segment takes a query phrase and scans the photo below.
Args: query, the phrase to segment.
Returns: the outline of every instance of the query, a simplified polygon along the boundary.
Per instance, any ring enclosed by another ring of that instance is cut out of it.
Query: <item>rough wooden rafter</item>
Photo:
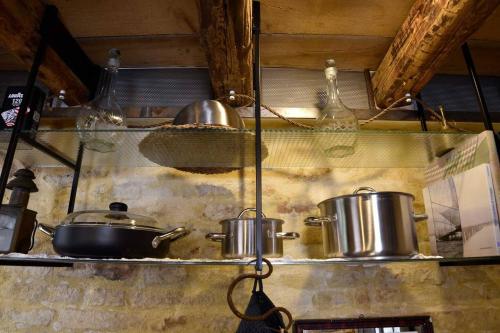
[[[239,94],[251,95],[253,83],[252,78],[252,5],[251,0],[199,0],[200,26],[200,39],[207,58],[212,87],[215,98],[226,96],[232,90]]]
[[[30,69],[36,49],[40,40],[39,27],[44,11],[44,4],[38,0],[0,0],[0,47],[4,49],[18,58],[24,66],[26,70]],[[57,54],[54,50],[48,47],[42,64],[39,71],[38,79],[42,82],[53,92],[57,92],[63,89],[66,90],[66,101],[70,104],[78,104],[86,101],[89,92],[87,88],[77,77]]]
[[[476,31],[499,4],[500,0],[416,0],[409,14],[393,41],[372,79],[375,98],[378,106],[383,107],[404,96],[406,92],[418,93],[438,70],[449,54],[461,45]]]

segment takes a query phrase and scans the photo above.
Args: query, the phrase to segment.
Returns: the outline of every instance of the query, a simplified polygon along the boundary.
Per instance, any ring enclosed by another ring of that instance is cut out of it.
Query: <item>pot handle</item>
[[[209,233],[204,237],[207,239],[209,239],[216,242],[218,241],[221,242],[226,239],[226,234],[222,233]]]
[[[152,246],[153,248],[157,248],[163,240],[164,240],[174,241],[185,236],[189,234],[189,232],[186,228],[182,227],[178,227],[170,231],[165,234],[158,236],[155,237],[152,241]]]
[[[276,237],[279,238],[286,240],[292,240],[296,239],[300,237],[299,233],[295,232],[279,232],[275,233]]]
[[[53,239],[54,237],[56,228],[52,227],[42,223],[39,223],[38,225],[38,229],[43,233],[47,235]]]
[[[414,221],[417,222],[425,220],[428,218],[428,215],[424,213],[420,214],[413,214]]]
[[[252,211],[256,212],[256,208],[245,208],[247,209],[243,209],[238,216],[238,219],[242,217],[246,213],[250,211]],[[266,218],[265,214],[262,212],[261,214],[262,218]]]
[[[332,222],[336,221],[336,217],[330,218],[332,217],[307,217],[304,221],[304,223],[308,226],[322,226],[322,223],[325,222]]]
[[[362,191],[369,192],[376,192],[376,190],[370,187],[360,187],[356,189],[353,192],[353,194],[356,194]]]

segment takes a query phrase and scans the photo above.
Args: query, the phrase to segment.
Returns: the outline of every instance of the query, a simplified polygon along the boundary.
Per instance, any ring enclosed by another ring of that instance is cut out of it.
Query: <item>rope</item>
[[[149,125],[127,125],[127,128],[142,128],[146,129],[147,128],[151,128],[163,126],[172,124],[173,121],[172,120],[168,120],[160,123]]]
[[[443,119],[440,114],[439,114],[427,104],[427,103],[420,99],[414,96],[412,96],[412,99],[419,102],[424,108],[424,110],[426,110],[436,117],[439,121],[443,122]],[[448,126],[456,130],[463,132],[472,132],[461,128],[460,128],[453,124],[450,124],[448,121]]]
[[[294,121],[282,115],[269,106],[264,104],[261,104],[261,108],[262,107],[278,117],[279,118],[295,126],[303,128],[312,129],[315,127],[307,125]],[[217,99],[219,101],[225,101],[232,98],[232,97],[237,98],[245,98],[249,100],[250,102],[245,105],[241,106],[242,107],[246,107],[254,103],[255,99],[251,96],[243,94],[232,94],[228,96],[223,96]]]
[[[396,105],[403,101],[410,99],[420,103],[425,108],[423,109],[430,113],[440,121],[442,122],[443,118],[435,110],[422,100],[412,95],[408,95],[398,99],[382,110],[375,104],[376,109],[381,111],[367,120],[359,121],[359,125],[363,126],[376,120],[388,112],[394,110]],[[261,103],[262,107],[276,116],[280,119],[294,126],[307,129],[314,129],[315,127],[295,121],[284,116],[270,106]],[[243,94],[230,94],[232,95],[223,96],[216,99],[223,102],[231,101],[232,98],[246,98],[249,102],[240,107],[245,107],[249,106],[255,102],[255,99],[251,96]],[[163,126],[172,124],[172,120],[168,120],[160,123],[149,125],[128,125],[127,128],[151,128]],[[462,132],[470,132],[470,131],[460,128],[453,124],[448,123],[449,127]]]
[[[377,119],[389,111],[393,110],[394,107],[398,104],[404,100],[406,100],[411,97],[404,96],[406,97],[404,97],[400,98],[395,101],[392,103],[386,108],[380,111],[379,113],[368,119],[360,122],[360,126],[366,125],[367,124]],[[375,107],[380,110],[377,106]]]

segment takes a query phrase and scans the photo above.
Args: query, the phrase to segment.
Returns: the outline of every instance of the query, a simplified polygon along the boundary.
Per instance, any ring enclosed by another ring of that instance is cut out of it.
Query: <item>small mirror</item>
[[[433,333],[432,319],[428,316],[417,317],[366,318],[346,319],[335,319],[299,320],[295,321],[294,328],[294,333],[397,333],[403,332],[410,333]]]

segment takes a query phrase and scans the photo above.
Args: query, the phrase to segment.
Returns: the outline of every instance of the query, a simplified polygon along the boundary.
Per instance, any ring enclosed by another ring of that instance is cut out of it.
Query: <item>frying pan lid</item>
[[[101,224],[122,226],[143,227],[148,227],[155,228],[157,222],[155,219],[145,216],[127,212],[127,205],[122,203],[115,202],[110,204],[110,210],[88,210],[78,211],[70,214],[62,221],[62,225],[75,224]]]

